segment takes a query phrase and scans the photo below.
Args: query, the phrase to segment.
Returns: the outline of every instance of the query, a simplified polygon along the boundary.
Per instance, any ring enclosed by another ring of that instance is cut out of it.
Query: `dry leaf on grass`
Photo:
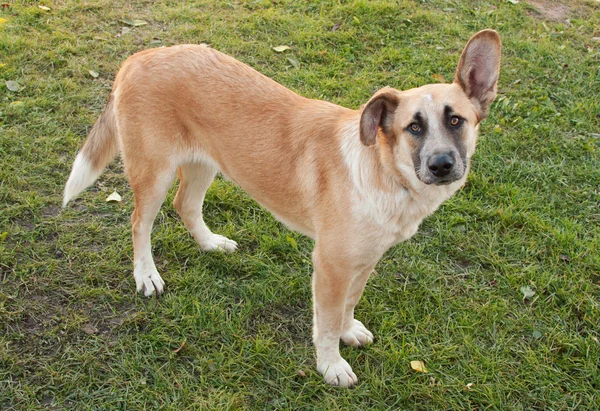
[[[94,326],[93,325],[88,323],[89,324],[86,324],[81,328],[86,334],[91,335],[98,333],[98,329]]]
[[[123,18],[122,16],[122,21],[127,24],[135,27],[144,25],[148,24],[146,21],[142,20],[134,19],[124,16]]]
[[[114,192],[107,197],[106,202],[121,202],[122,198],[115,190]]]
[[[21,88],[20,84],[18,82],[8,80],[10,81],[5,81],[6,86],[10,91],[15,92],[19,91]]]
[[[424,374],[428,373],[427,369],[426,369],[423,361],[415,360],[414,360],[410,362],[410,365],[412,369],[418,372],[424,373]]]
[[[443,75],[441,74],[434,74],[430,77],[432,77],[432,79],[440,83],[445,83],[446,81]]]
[[[523,300],[531,300],[531,298],[537,293],[528,286],[524,286],[520,288],[521,293],[523,294]]]
[[[281,45],[279,46],[273,47],[273,50],[279,53],[283,52],[292,48],[286,45]]]
[[[301,68],[300,67],[300,65],[299,61],[291,57],[288,57],[287,60],[297,69]]]
[[[187,337],[185,338],[184,339],[181,344],[178,349],[173,350],[173,353],[177,353],[181,351],[184,347],[186,345]]]

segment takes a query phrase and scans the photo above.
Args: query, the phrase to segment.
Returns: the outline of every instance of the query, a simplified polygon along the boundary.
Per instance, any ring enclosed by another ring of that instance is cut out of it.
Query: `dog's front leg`
[[[373,334],[358,320],[354,319],[354,310],[360,299],[364,290],[366,284],[373,270],[373,266],[369,268],[359,271],[357,276],[352,279],[352,284],[348,293],[345,307],[344,322],[342,330],[341,339],[345,344],[355,347],[360,347],[369,344],[373,342]]]
[[[329,253],[326,248],[317,244],[313,253],[313,265],[314,271],[312,284],[313,288],[314,324],[313,336],[317,357],[317,369],[323,375],[326,382],[333,385],[351,387],[357,383],[357,378],[349,364],[341,356],[339,350],[339,341],[342,335],[347,298],[352,284],[353,276],[352,268],[346,259],[331,249]]]

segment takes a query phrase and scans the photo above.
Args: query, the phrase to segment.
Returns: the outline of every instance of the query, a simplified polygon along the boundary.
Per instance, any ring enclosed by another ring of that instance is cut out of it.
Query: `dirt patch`
[[[536,11],[529,14],[535,17],[552,21],[563,21],[569,18],[572,10],[570,6],[566,4],[554,1],[542,0],[528,0],[527,3],[534,7]]]
[[[310,338],[311,332],[309,314],[305,302],[300,301],[292,305],[286,305],[276,304],[268,306],[256,312],[248,326],[248,331],[250,335],[256,335],[261,325],[268,326],[276,331],[278,340],[287,340],[296,343],[310,343]]]
[[[60,212],[61,208],[56,205],[48,205],[42,209],[42,216],[45,218],[53,217],[57,216]]]

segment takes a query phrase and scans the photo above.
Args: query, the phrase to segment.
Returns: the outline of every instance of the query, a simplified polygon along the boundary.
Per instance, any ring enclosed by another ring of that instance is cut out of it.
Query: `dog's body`
[[[161,293],[165,284],[155,268],[149,239],[153,221],[176,174],[181,182],[173,205],[202,249],[234,251],[238,244],[209,230],[202,219],[203,197],[218,170],[235,182],[286,225],[315,239],[313,256],[314,340],[317,351],[317,369],[334,385],[351,386],[358,379],[339,352],[339,339],[354,347],[372,342],[373,336],[354,316],[354,308],[377,261],[389,247],[414,235],[421,221],[464,184],[475,145],[478,125],[495,96],[500,56],[500,39],[495,32],[487,29],[473,37],[463,52],[454,83],[427,86],[402,92],[387,87],[377,92],[359,112],[322,101],[306,99],[234,59],[205,46],[186,45],[143,51],[129,58],[118,73],[107,108],[97,122],[76,159],[65,189],[64,205],[94,181],[120,150],[134,194],[136,208],[132,215],[134,254],[134,275],[138,291]]]

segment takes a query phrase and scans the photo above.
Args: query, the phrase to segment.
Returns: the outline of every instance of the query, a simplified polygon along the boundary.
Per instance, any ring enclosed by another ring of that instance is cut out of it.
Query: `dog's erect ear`
[[[479,118],[482,119],[487,116],[489,107],[495,98],[497,90],[497,83],[499,75],[501,54],[501,41],[497,32],[493,30],[488,29],[479,32],[472,37],[463,50],[458,66],[455,77],[454,82],[460,85],[461,87],[477,108],[479,112]]]
[[[371,98],[362,111],[360,121],[360,138],[362,143],[367,146],[372,146],[376,141],[376,136],[380,127],[386,135],[391,136],[394,113],[399,103],[397,91],[392,88],[386,88],[380,90]]]

